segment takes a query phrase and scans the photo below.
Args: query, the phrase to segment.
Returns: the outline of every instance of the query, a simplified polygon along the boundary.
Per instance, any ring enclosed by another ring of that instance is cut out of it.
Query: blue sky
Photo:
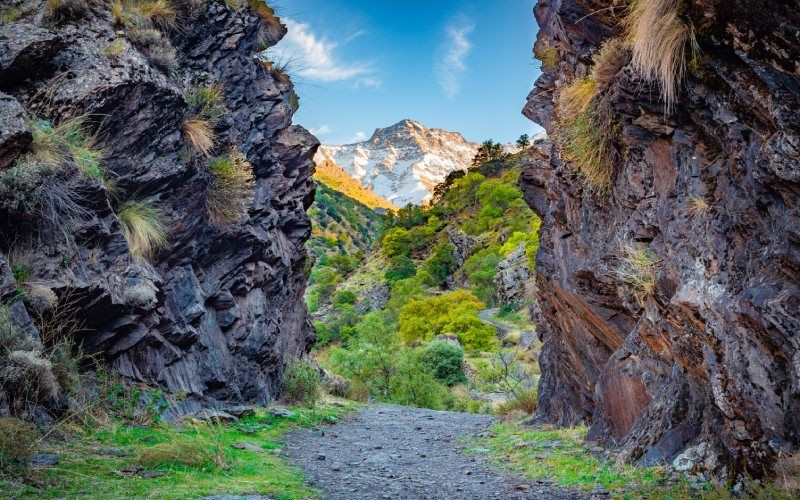
[[[324,143],[335,144],[354,142],[370,136],[375,128],[389,126],[404,118],[415,119],[427,126],[461,132],[468,140],[481,141],[489,138],[502,142],[514,141],[521,133],[532,133],[540,128],[519,114],[539,72],[532,50],[537,29],[532,11],[535,0],[495,0],[488,2],[449,0],[275,0],[271,3],[291,31],[288,36],[270,51],[273,59],[290,63],[290,72],[302,103],[294,121],[312,130]]]

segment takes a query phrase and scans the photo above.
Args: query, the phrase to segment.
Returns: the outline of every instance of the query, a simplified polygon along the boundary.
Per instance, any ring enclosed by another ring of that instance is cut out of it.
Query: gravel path
[[[326,498],[347,499],[481,499],[500,498],[507,499],[530,498],[564,499],[582,497],[581,492],[553,487],[544,483],[506,476],[490,469],[487,457],[464,452],[464,437],[485,432],[495,421],[492,416],[428,410],[390,405],[372,405],[328,428],[296,432],[288,437],[287,453],[309,478],[309,485],[322,491]]]

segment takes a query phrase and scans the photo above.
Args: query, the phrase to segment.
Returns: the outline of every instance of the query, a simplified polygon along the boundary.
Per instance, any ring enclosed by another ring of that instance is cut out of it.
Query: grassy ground
[[[659,498],[684,498],[687,493],[687,486],[682,482],[671,481],[667,473],[660,467],[642,468],[617,464],[591,453],[588,445],[582,442],[587,429],[583,427],[566,429],[550,430],[535,429],[514,424],[503,423],[495,425],[489,437],[479,439],[470,444],[469,451],[479,453],[488,453],[494,461],[530,479],[548,479],[560,486],[567,486],[589,491],[599,487],[609,491],[617,498],[648,498],[651,492]]]
[[[333,423],[355,407],[354,403],[325,402],[312,409],[289,407],[296,414],[291,417],[273,417],[264,409],[257,410],[256,415],[229,424],[209,425],[204,423],[133,425],[114,422],[105,428],[80,433],[67,440],[45,443],[39,452],[59,454],[59,465],[32,470],[24,484],[0,479],[0,498],[58,498],[80,496],[91,498],[191,498],[211,494],[263,494],[279,499],[317,497],[317,492],[304,485],[305,479],[281,452],[283,447],[282,436],[294,429]],[[262,448],[263,452],[236,448],[244,443]],[[149,473],[156,473],[159,477],[144,478]]]

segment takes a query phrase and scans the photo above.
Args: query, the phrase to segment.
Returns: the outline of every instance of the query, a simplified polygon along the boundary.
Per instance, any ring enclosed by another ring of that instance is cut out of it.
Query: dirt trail
[[[297,432],[288,437],[287,453],[308,477],[311,486],[322,491],[326,498],[347,499],[491,499],[545,498],[550,499],[586,498],[585,494],[574,490],[557,488],[548,484],[505,475],[489,467],[487,457],[464,451],[465,439],[487,431],[495,421],[492,416],[429,410],[381,404],[370,406],[332,426],[312,431]]]

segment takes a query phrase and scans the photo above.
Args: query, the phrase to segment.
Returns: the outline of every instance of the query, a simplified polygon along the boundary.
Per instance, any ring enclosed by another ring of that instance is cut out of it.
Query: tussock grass
[[[116,26],[121,26],[125,24],[126,18],[126,10],[125,6],[121,0],[114,0],[111,4],[110,9]]]
[[[564,159],[574,165],[583,176],[588,187],[598,191],[605,191],[610,188],[613,174],[613,158],[615,153],[611,140],[614,128],[613,121],[613,114],[607,103],[597,96],[598,83],[588,78],[582,78],[561,90],[558,103],[562,152]]]
[[[86,0],[47,0],[47,7],[53,19],[57,22],[61,22],[79,18],[83,16],[88,10],[88,5]]]
[[[711,205],[703,198],[696,196],[691,196],[688,201],[686,208],[687,214],[691,217],[701,217],[706,215],[711,209]]]
[[[118,61],[121,55],[125,52],[126,46],[125,42],[120,39],[116,39],[105,46],[102,52],[104,55],[113,61]]]
[[[510,400],[498,406],[497,411],[499,415],[508,416],[515,414],[532,415],[536,412],[538,405],[538,392],[536,388],[531,388],[533,389],[520,391]]]
[[[785,493],[795,498],[800,495],[800,452],[794,452],[796,453],[780,456],[775,465],[776,479],[777,483]]]
[[[657,281],[657,272],[659,261],[658,257],[653,251],[648,249],[638,248],[630,244],[624,243],[621,246],[621,254],[616,272],[617,277],[622,281],[634,287],[646,295],[650,295],[654,292]]]
[[[258,60],[262,66],[274,77],[280,82],[287,85],[291,84],[291,77],[289,76],[290,62],[281,62],[271,61],[261,58]]]
[[[208,119],[198,116],[186,118],[183,122],[182,130],[184,138],[200,151],[207,156],[210,155],[215,143],[215,139],[212,125]]]
[[[0,418],[0,475],[4,474],[14,476],[23,474],[27,469],[29,460],[35,451],[34,444],[39,436],[37,429],[31,424],[15,418]]]
[[[678,15],[679,0],[635,0],[624,23],[627,32],[626,39],[632,51],[632,66],[645,80],[658,83],[666,113],[671,110],[675,102],[679,82],[684,78],[686,69],[686,47],[691,44],[692,50],[696,50],[696,45],[691,28]]]
[[[161,32],[156,29],[135,26],[128,29],[126,36],[131,43],[138,48],[149,62],[166,73],[170,73],[174,71],[178,68],[177,54],[174,48],[168,40],[164,38]]]
[[[162,221],[161,213],[150,203],[135,201],[130,201],[123,204],[118,214],[121,230],[128,243],[131,254],[136,258],[145,259],[152,257],[157,251],[166,247],[168,243],[168,232]]]
[[[148,0],[133,3],[133,7],[138,15],[143,19],[148,26],[154,27],[163,30],[173,30],[177,28],[177,12],[171,0]]]
[[[178,466],[207,469],[213,467],[223,469],[228,466],[228,461],[221,443],[214,437],[216,433],[212,432],[210,437],[199,434],[188,436],[175,436],[171,440],[143,449],[137,459],[137,463],[145,467],[156,468]],[[211,429],[213,426],[204,426]]]
[[[254,177],[251,165],[241,152],[233,151],[228,154],[210,159],[208,163],[208,168],[212,178],[206,200],[207,212],[213,224],[219,227],[229,226],[246,215],[253,198]]]
[[[36,163],[52,166],[62,165],[72,160],[84,174],[103,181],[104,173],[100,161],[104,152],[94,146],[94,138],[88,133],[84,117],[77,117],[63,121],[58,126],[53,126],[46,120],[35,120],[29,123],[33,136],[32,147],[32,156],[29,160]]]
[[[629,59],[628,49],[623,38],[614,38],[605,42],[597,52],[593,55],[593,66],[589,78],[601,88],[605,88],[614,78],[627,63]]]

